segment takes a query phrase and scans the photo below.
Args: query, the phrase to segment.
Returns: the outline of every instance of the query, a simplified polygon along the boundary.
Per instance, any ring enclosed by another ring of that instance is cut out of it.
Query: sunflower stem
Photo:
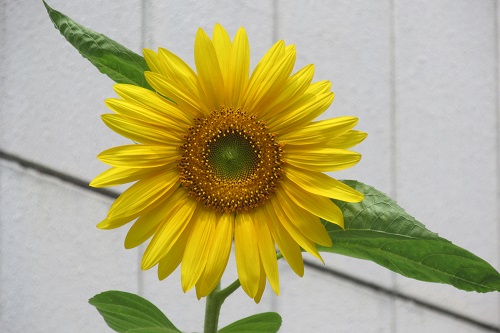
[[[236,290],[240,287],[240,281],[236,280],[230,285],[224,289],[220,291],[220,282],[212,292],[208,295],[206,299],[205,318],[204,329],[204,333],[216,333],[218,328],[218,323],[220,312],[221,307],[226,298],[230,295]]]
[[[230,285],[224,289],[219,291],[218,294],[218,295],[222,300],[222,302],[224,302],[226,298],[239,288],[241,285],[239,279],[237,279]]]
[[[220,282],[212,292],[208,295],[206,299],[205,318],[204,329],[204,333],[217,333],[219,316],[221,307],[226,298],[229,296],[241,286],[239,279],[237,279],[231,284],[225,288],[221,290],[220,287]],[[277,252],[277,260],[283,258],[282,252]]]
[[[220,281],[215,289],[207,296],[206,301],[205,314],[204,333],[217,333],[218,323],[219,317],[222,304],[217,296],[220,289]]]

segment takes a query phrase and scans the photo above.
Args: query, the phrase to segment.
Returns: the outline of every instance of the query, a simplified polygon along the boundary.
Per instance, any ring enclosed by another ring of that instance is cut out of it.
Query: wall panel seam
[[[495,67],[494,94],[495,98],[496,132],[496,189],[496,210],[497,232],[497,248],[498,246],[497,252],[500,259],[500,92],[500,20],[500,8],[497,0],[494,0],[493,7],[493,14],[494,30],[493,34],[495,39],[494,42],[494,61]],[[499,307],[500,309],[500,296],[498,299]],[[500,265],[500,260],[496,262]]]
[[[279,16],[278,12],[279,6],[279,0],[272,0],[272,12],[273,10],[272,19],[272,43],[274,43],[278,40],[279,36]]]
[[[391,196],[397,201],[397,153],[396,106],[396,66],[395,62],[396,58],[396,19],[395,0],[389,0],[389,48],[390,46],[389,55],[389,75],[390,79],[389,83],[390,87],[390,132],[390,165],[389,174]],[[395,333],[397,330],[397,320],[396,297],[394,294],[391,303],[391,332]],[[397,290],[397,279],[394,272],[391,276],[391,280],[394,290]]]
[[[494,332],[500,332],[500,328],[497,327],[465,315],[452,311],[440,306],[419,299],[392,289],[387,288],[376,284],[350,275],[333,269],[319,264],[304,260],[305,266],[318,271],[326,275],[330,275],[356,285],[361,286],[376,292],[391,296],[396,299],[413,303],[418,306],[460,321]]]
[[[147,29],[147,0],[140,0],[140,21],[141,19],[140,26],[141,31],[140,36],[140,48],[141,52],[146,47]],[[139,295],[144,295],[145,288],[144,284],[145,284],[144,274],[142,274],[142,270],[140,269],[142,260],[142,254],[145,249],[144,243],[139,246],[140,251],[137,251],[136,265],[137,269],[136,274],[137,272],[137,290]]]
[[[93,192],[95,192],[110,198],[117,198],[119,195],[119,193],[115,191],[103,188],[94,188],[89,186],[89,181],[84,180],[66,173],[56,170],[36,162],[30,161],[24,158],[14,154],[4,151],[0,149],[0,160],[4,160],[16,163],[17,164],[24,168],[31,169],[39,172],[42,174],[47,175],[53,177],[80,188]]]

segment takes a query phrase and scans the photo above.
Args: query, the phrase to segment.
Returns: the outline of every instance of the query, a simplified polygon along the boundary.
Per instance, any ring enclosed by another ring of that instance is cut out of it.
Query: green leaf
[[[77,49],[83,57],[89,60],[101,73],[105,74],[117,83],[125,83],[140,86],[152,90],[144,76],[144,72],[149,70],[144,58],[106,36],[89,29],[78,23],[62,13],[53,9],[44,2],[44,4],[51,19],[55,26],[71,45]]]
[[[426,229],[424,225],[408,214],[389,197],[372,187],[356,181],[344,181],[344,183],[364,194],[366,198],[360,203],[349,203],[333,200],[343,212],[345,221],[345,231],[333,223],[323,222],[333,242],[333,247],[319,247],[320,251],[337,253],[357,258],[370,260],[391,270],[408,277],[424,281],[449,284],[461,290],[483,292],[500,291],[500,274],[487,262],[464,249],[453,244],[449,241]]]
[[[257,314],[237,321],[223,328],[218,331],[220,333],[276,333],[279,329],[281,325],[282,320],[279,314],[272,312],[267,312],[265,313]]]
[[[145,299],[135,294],[119,291],[107,291],[93,297],[88,301],[91,305],[95,306],[106,322],[108,326],[117,332],[128,332],[134,329],[154,329],[152,328],[165,329],[161,331],[150,330],[151,333],[169,332],[180,332],[157,307]],[[139,331],[143,333],[150,331]]]

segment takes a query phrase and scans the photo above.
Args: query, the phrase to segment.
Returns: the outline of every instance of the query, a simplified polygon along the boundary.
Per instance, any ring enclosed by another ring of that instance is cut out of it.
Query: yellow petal
[[[226,100],[227,106],[236,108],[240,107],[243,102],[243,95],[249,79],[250,53],[250,48],[247,36],[244,29],[240,28],[236,34],[234,42],[231,46],[228,65],[227,81],[225,81],[226,93]]]
[[[300,276],[303,276],[304,272],[304,265],[300,248],[296,241],[292,238],[288,232],[282,225],[277,216],[271,203],[267,203],[262,206],[267,219],[270,232],[278,247],[283,256],[295,273]]]
[[[148,82],[156,91],[174,101],[178,108],[191,119],[205,115],[212,111],[207,109],[207,104],[201,102],[199,98],[191,95],[187,90],[180,87],[161,74],[153,72],[145,72],[145,76]]]
[[[330,199],[307,192],[291,181],[287,180],[282,182],[283,188],[289,197],[299,206],[313,214],[325,220],[336,224],[343,228],[344,224],[343,216],[341,210]]]
[[[117,228],[122,226],[128,223],[132,220],[136,218],[134,217],[124,217],[122,218],[117,218],[111,219],[107,218],[103,220],[96,225],[97,228],[105,230],[109,230]]]
[[[331,92],[331,88],[332,86],[331,82],[326,80],[322,80],[314,83],[309,86],[305,93],[312,94],[322,94]]]
[[[185,88],[194,95],[198,94],[199,87],[196,73],[192,70],[190,66],[183,61],[183,60],[173,53],[168,50],[163,48],[159,48],[158,53],[162,61],[165,65],[165,70],[166,76],[174,80],[179,83],[182,83]]]
[[[117,113],[126,116],[164,128],[170,131],[174,131],[180,133],[184,133],[189,126],[185,123],[179,122],[178,119],[174,119],[165,113],[156,110],[133,101],[124,100],[114,98],[105,100],[106,106]]]
[[[150,90],[127,84],[117,84],[113,86],[116,93],[125,100],[131,101],[155,110],[164,114],[176,122],[180,122],[188,125],[192,123],[192,115],[186,112],[181,112],[178,106],[160,96],[156,93]]]
[[[251,76],[248,84],[243,95],[243,100],[240,101],[244,109],[251,105],[255,103],[255,97],[260,89],[260,87],[264,82],[269,72],[280,59],[284,56],[285,50],[285,46],[283,41],[278,41],[269,49],[260,61],[253,72]]]
[[[192,224],[189,224],[179,237],[172,247],[164,257],[159,261],[158,266],[158,277],[160,281],[166,278],[178,267],[182,260],[185,250],[187,241],[190,234],[192,230]]]
[[[253,299],[256,295],[259,287],[260,271],[260,262],[258,250],[258,246],[254,224],[249,213],[239,213],[236,215],[234,239],[235,243],[235,253],[239,280],[244,291]]]
[[[266,274],[265,274],[262,262],[260,262],[260,279],[259,279],[257,292],[254,298],[255,303],[259,304],[265,289],[266,283]]]
[[[142,122],[136,119],[116,114],[103,114],[101,117],[105,124],[111,129],[117,133],[134,141],[146,144],[174,145],[179,146],[182,142],[182,137],[165,129],[158,127],[146,122]]]
[[[325,93],[317,94],[304,94],[303,98],[299,99],[294,108],[291,107],[268,122],[268,124],[270,131],[281,133],[292,131],[303,127],[323,113],[331,104],[334,98],[334,94],[330,91]]]
[[[190,222],[193,224],[193,229],[188,239],[181,266],[181,280],[183,291],[186,292],[196,285],[205,268],[209,252],[210,243],[209,242],[215,230],[216,224],[216,215],[214,210],[206,208],[200,204],[195,214],[194,221]]]
[[[304,127],[294,131],[282,134],[278,137],[280,142],[289,144],[300,145],[322,143],[339,136],[347,132],[357,124],[358,120],[356,117],[352,117],[344,116],[346,117],[332,118],[311,123]]]
[[[282,206],[280,201],[278,201],[276,197],[271,198],[271,203],[278,219],[284,228],[290,235],[303,249],[319,259],[323,262],[323,260],[320,255],[316,248],[315,244],[298,229],[293,223],[290,218],[285,212]]]
[[[259,118],[265,121],[275,116],[285,110],[307,90],[312,80],[314,72],[314,65],[308,65],[303,68],[286,80],[281,91],[277,95],[275,99],[262,108]]]
[[[131,249],[141,244],[151,237],[165,217],[170,215],[179,205],[182,202],[183,192],[176,191],[180,184],[178,181],[165,195],[165,200],[159,206],[147,213],[139,217],[129,230],[125,239],[124,245],[126,249]]]
[[[331,87],[331,83],[328,81],[321,81],[310,84],[302,95],[298,95],[291,99],[287,102],[287,106],[280,109],[276,111],[272,117],[265,122],[269,126],[270,123],[274,124],[278,123],[278,124],[287,119],[290,114],[303,107],[304,104],[310,103],[315,100],[316,100],[318,95],[324,95],[330,93]],[[306,125],[305,123],[302,127]]]
[[[322,173],[310,171],[306,171],[289,165],[286,169],[286,176],[292,181],[303,189],[311,193],[348,202],[359,202],[363,200],[364,196],[359,192],[346,185],[341,182]]]
[[[215,231],[212,235],[210,242],[210,248],[206,266],[202,276],[201,276],[196,285],[196,290],[198,299],[206,296],[211,292],[212,292],[220,280],[227,265],[231,250],[234,228],[234,213],[224,213],[219,220]]]
[[[258,209],[255,211],[254,220],[256,233],[258,241],[259,252],[265,274],[266,274],[270,284],[275,293],[279,296],[279,281],[278,268],[275,245],[270,232],[268,224],[272,223],[266,219],[264,209]]]
[[[142,178],[146,178],[154,174],[156,174],[160,171],[161,167],[155,168],[140,168],[118,167],[113,167],[103,172],[96,177],[90,182],[89,186],[98,188],[101,187],[106,187],[119,185],[135,181]]]
[[[216,24],[213,31],[212,38],[212,42],[219,62],[219,66],[221,71],[225,87],[227,84],[227,79],[229,67],[229,58],[231,46],[231,41],[229,36],[227,32],[220,24]]]
[[[325,146],[334,148],[333,147],[341,149],[348,149],[360,143],[367,137],[367,133],[355,130],[351,130],[346,133],[338,137],[331,139],[324,143]]]
[[[285,159],[288,163],[300,168],[313,171],[321,172],[342,170],[353,166],[357,164],[362,156],[358,153],[342,149],[314,147],[312,149],[307,146],[294,146],[290,145],[286,146],[285,155]]]
[[[159,48],[159,55],[164,65],[165,77],[182,91],[186,95],[192,100],[196,101],[196,104],[205,105],[205,108],[200,108],[200,111],[205,111],[208,107],[207,103],[200,98],[201,86],[199,85],[198,78],[194,71],[180,58],[168,50],[163,48]]]
[[[296,205],[286,193],[285,191],[279,190],[275,193],[280,206],[288,217],[290,222],[294,225],[299,232],[315,243],[325,246],[331,246],[332,242],[323,224],[321,223],[319,218],[300,207]]]
[[[145,168],[152,168],[166,165],[177,160],[180,156],[180,150],[176,146],[154,145],[148,145],[134,144],[132,145],[127,145],[110,148],[100,153],[97,157],[99,160],[107,164],[118,167]]]
[[[159,55],[155,52],[153,50],[144,48],[143,51],[144,58],[148,66],[151,71],[163,74],[165,74],[164,67],[164,65],[160,59]]]
[[[285,54],[262,78],[262,82],[254,92],[254,94],[249,96],[245,103],[245,108],[249,110],[250,113],[258,114],[270,103],[279,98],[279,94],[294,67],[296,56],[295,47],[292,45],[286,47]]]
[[[117,219],[128,218],[133,219],[137,217],[146,210],[152,208],[158,204],[158,200],[164,196],[179,180],[179,172],[175,167],[160,174],[147,178],[142,179],[123,192],[110,207],[107,218],[110,219]]]
[[[211,40],[205,32],[200,28],[197,32],[195,42],[194,51],[194,55],[199,81],[207,99],[213,109],[216,109],[225,104],[224,95],[224,84],[218,58]]]
[[[142,269],[145,270],[150,268],[157,264],[173,246],[189,223],[193,215],[197,205],[195,200],[188,197],[188,190],[181,188],[176,189],[185,193],[182,199],[182,203],[165,218],[160,225],[154,235],[145,251],[141,264]]]

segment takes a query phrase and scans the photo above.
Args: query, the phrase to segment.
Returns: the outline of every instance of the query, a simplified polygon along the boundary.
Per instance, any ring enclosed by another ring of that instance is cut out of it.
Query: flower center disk
[[[190,194],[205,205],[222,212],[238,212],[250,210],[263,204],[273,195],[279,182],[283,176],[283,148],[276,140],[276,136],[268,131],[264,123],[238,109],[223,108],[212,112],[209,116],[195,119],[194,126],[190,127],[181,146],[182,156],[179,163],[180,177],[182,185],[190,190]]]
[[[227,130],[219,136],[214,138],[208,145],[208,150],[207,159],[217,179],[229,181],[235,181],[246,178],[254,172],[258,166],[259,159],[255,144],[249,140],[248,136],[241,133],[234,133],[229,130]]]

